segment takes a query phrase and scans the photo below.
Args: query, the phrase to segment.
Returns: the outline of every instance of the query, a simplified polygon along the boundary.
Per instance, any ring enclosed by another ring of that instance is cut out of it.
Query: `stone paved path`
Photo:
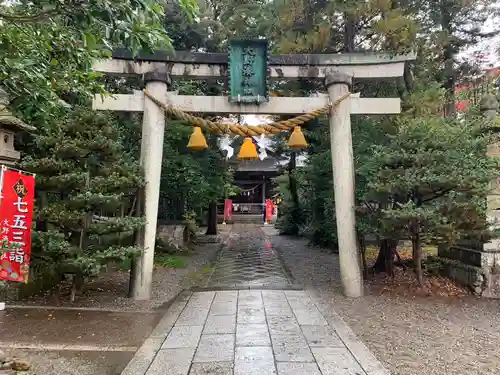
[[[222,249],[216,262],[214,271],[207,284],[208,287],[243,288],[261,287],[272,288],[285,288],[291,285],[291,281],[285,270],[283,265],[278,256],[277,251],[273,249],[269,240],[261,229],[253,225],[237,225],[228,239],[226,246]]]
[[[337,315],[308,292],[301,290],[246,289],[187,292],[180,295],[125,369],[121,375],[330,375],[385,375],[389,374]],[[209,285],[225,286],[244,285],[248,287],[259,285],[290,282],[273,249],[267,248],[265,234],[258,228],[239,228],[239,239],[222,251]],[[238,279],[238,270],[244,271]],[[266,267],[266,258],[270,264]]]

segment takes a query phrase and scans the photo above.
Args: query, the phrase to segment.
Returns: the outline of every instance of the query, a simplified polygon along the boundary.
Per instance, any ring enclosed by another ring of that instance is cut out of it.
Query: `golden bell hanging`
[[[301,127],[299,126],[295,126],[293,131],[289,138],[288,143],[288,147],[294,149],[302,149],[307,148],[308,144],[303,133],[302,134]]]
[[[256,147],[251,137],[246,137],[241,147],[238,155],[238,159],[243,160],[258,160],[258,155]]]
[[[192,151],[198,151],[203,150],[208,148],[208,145],[205,137],[204,136],[200,127],[194,127],[193,132],[190,137],[188,145],[188,149]]]

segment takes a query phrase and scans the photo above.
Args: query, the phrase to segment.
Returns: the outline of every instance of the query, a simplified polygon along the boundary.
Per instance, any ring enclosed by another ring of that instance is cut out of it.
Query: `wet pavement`
[[[254,225],[245,224],[233,225],[233,230],[221,251],[215,264],[213,273],[207,283],[205,287],[234,288],[286,288],[292,284],[291,278],[280,259],[276,250],[272,247],[269,239],[260,228]]]
[[[81,310],[25,308],[15,308],[0,312],[0,351],[4,351],[8,357],[20,358],[31,363],[34,367],[26,374],[33,375],[43,374],[52,375],[119,375],[161,318],[161,313],[133,312],[87,311]]]
[[[275,290],[240,290],[236,291],[211,291],[188,293],[180,297],[167,313],[124,370],[122,375],[314,375],[390,375],[334,312],[326,310],[321,311],[307,291]]]
[[[337,314],[315,297],[314,293],[301,290],[280,290],[279,285],[291,286],[292,282],[281,262],[278,254],[272,247],[267,236],[269,232],[255,226],[242,225],[233,227],[234,235],[229,237],[229,243],[221,250],[212,276],[206,286],[215,290],[185,292],[180,295],[123,371],[122,375],[325,375],[390,375],[387,371],[366,347],[356,337]],[[264,285],[268,288],[253,289]],[[271,290],[274,285],[277,289]]]
[[[56,348],[71,347],[79,348],[94,347],[102,348],[107,347],[111,350],[116,347],[132,350],[140,345],[156,325],[161,317],[160,313],[132,312],[122,313],[103,311],[99,311],[35,309],[9,309],[0,313],[0,346],[35,348],[39,346],[44,346]]]

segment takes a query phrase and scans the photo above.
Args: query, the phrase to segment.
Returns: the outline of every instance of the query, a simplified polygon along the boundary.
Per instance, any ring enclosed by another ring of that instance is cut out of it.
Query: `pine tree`
[[[51,261],[60,274],[74,274],[72,299],[76,292],[80,291],[86,278],[94,276],[111,261],[121,261],[132,257],[140,251],[131,241],[131,233],[144,225],[143,218],[133,217],[135,191],[144,184],[137,166],[123,149],[116,120],[111,114],[94,112],[83,107],[71,111],[58,123],[36,135],[34,141],[37,153],[25,157],[22,162],[22,167],[37,174],[37,191],[40,198],[38,203],[37,222],[45,224],[40,226],[41,232],[35,236],[35,257],[42,257]]]
[[[408,116],[400,120],[395,134],[389,135],[390,143],[383,145],[375,145],[372,156],[361,169],[369,185],[364,200],[378,202],[383,208],[378,218],[380,231],[392,234],[390,238],[401,239],[410,238],[412,242],[414,266],[418,281],[423,286],[422,257],[422,245],[443,243],[452,244],[464,238],[474,238],[481,241],[487,240],[490,234],[486,223],[486,202],[484,198],[489,190],[489,183],[496,173],[498,162],[487,156],[485,150],[490,138],[478,134],[479,126],[473,123],[466,123],[435,116],[413,118]]]

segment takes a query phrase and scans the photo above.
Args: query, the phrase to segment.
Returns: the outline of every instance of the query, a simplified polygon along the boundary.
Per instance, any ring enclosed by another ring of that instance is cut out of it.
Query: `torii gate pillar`
[[[143,118],[140,163],[146,184],[138,198],[138,213],[144,216],[147,224],[139,232],[136,239],[136,245],[143,249],[141,254],[133,263],[133,268],[131,274],[129,296],[137,300],[147,300],[151,298],[152,279],[153,273],[156,232],[161,178],[161,169],[165,124],[165,115],[164,110],[145,97]],[[144,75],[144,80],[146,84],[146,90],[163,102],[167,102],[167,95],[170,78],[166,70],[157,69]]]
[[[337,231],[339,250],[340,273],[345,295],[349,297],[361,297],[363,293],[363,286],[361,274],[360,260],[356,236],[355,199],[355,185],[353,149],[352,142],[350,113],[350,97],[331,110],[330,117],[330,133],[335,205]],[[352,77],[341,72],[331,71],[326,75],[325,82],[331,103],[349,92],[352,82]]]

